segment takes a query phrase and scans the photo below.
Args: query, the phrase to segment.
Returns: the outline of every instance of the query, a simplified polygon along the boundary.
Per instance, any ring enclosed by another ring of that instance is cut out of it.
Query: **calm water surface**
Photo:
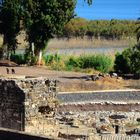
[[[121,52],[125,49],[128,48],[123,46],[124,47],[119,46],[121,47],[116,46],[118,47],[100,47],[92,48],[94,47],[90,48],[64,48],[58,49],[54,50],[56,49],[51,50],[47,49],[46,54],[54,54],[58,53],[56,54],[67,55],[74,55],[89,54],[116,54],[117,52]],[[17,52],[15,53],[22,54],[26,51],[23,49],[19,49],[15,51]]]
[[[115,47],[117,48],[113,47],[105,47],[91,48],[69,48],[71,49],[67,48],[63,49],[51,50],[47,50],[46,54],[55,54],[55,53],[59,54],[68,55],[73,55],[88,54],[100,54],[98,53],[103,54],[114,54],[118,52],[122,52],[123,50],[127,48],[128,47],[124,47],[124,46],[122,47]]]

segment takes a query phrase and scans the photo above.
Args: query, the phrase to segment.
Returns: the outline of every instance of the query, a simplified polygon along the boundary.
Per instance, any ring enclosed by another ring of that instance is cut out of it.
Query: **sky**
[[[85,18],[90,20],[101,19],[114,19],[137,20],[140,16],[140,0],[93,0],[93,4],[90,6],[87,5],[84,1],[85,0],[77,0],[77,5],[75,10],[77,17],[80,17]]]

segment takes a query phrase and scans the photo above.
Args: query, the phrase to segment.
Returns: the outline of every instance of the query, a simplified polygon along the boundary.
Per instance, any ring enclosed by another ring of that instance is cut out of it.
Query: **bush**
[[[131,50],[130,48],[125,50],[120,54],[121,53],[117,53],[115,57],[114,68],[117,73],[131,73],[132,71],[131,65],[132,61],[131,63],[132,48]]]
[[[113,65],[113,62],[111,58],[105,55],[101,55],[99,54],[97,55],[83,56],[80,57],[80,61],[82,61],[82,65],[81,68],[94,68],[96,70],[103,72],[103,73],[108,72],[112,69]]]
[[[26,62],[24,55],[20,54],[11,54],[10,59],[12,61],[18,64],[25,64]]]
[[[81,62],[79,58],[74,56],[72,56],[68,58],[68,62],[67,60],[65,64],[66,64],[66,67],[72,67],[70,68],[75,67],[81,67]]]
[[[70,69],[75,68],[75,69],[79,68],[83,69],[92,68],[99,71],[103,72],[107,72],[112,68],[113,64],[112,60],[110,60],[112,59],[104,55],[92,55],[88,56],[84,55],[86,56],[74,57],[74,56],[69,58],[66,63],[66,68],[67,66],[69,70]]]
[[[56,53],[55,55],[52,54],[44,56],[45,64],[48,65],[52,64],[53,63],[59,63],[61,59],[61,56]]]
[[[51,67],[52,69],[59,70],[77,71],[80,71],[82,69],[86,69],[90,68],[103,72],[110,72],[108,71],[112,70],[113,66],[113,62],[111,58],[107,56],[103,55],[95,55],[85,56],[87,55],[81,56],[73,56],[67,57],[65,58],[57,54],[53,55],[46,55],[44,58],[46,65]]]
[[[25,51],[24,57],[26,64],[31,65],[35,65],[37,62],[37,57],[35,56],[33,56],[32,50],[31,52],[29,48],[28,47]]]
[[[140,74],[140,44],[135,45],[133,48],[131,48],[124,50],[120,55],[119,53],[117,54],[116,55],[114,68],[116,72],[126,74],[130,73],[135,74]]]
[[[136,74],[140,74],[140,43],[138,44],[133,47],[133,51],[131,55],[131,68],[133,73]]]
[[[21,64],[27,64],[32,65],[36,64],[37,60],[38,59],[34,56],[32,56],[32,54],[30,52],[26,51],[25,54],[11,54],[10,59],[10,60],[15,62],[16,63],[20,65]]]

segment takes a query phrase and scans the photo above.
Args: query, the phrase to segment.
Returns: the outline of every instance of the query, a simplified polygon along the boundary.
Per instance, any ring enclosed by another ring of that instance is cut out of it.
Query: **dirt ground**
[[[74,72],[58,71],[48,70],[47,67],[39,67],[35,66],[31,67],[27,67],[23,66],[24,67],[19,66],[15,67],[10,67],[1,66],[0,69],[0,75],[1,77],[18,78],[31,77],[29,78],[41,77],[58,80],[59,91],[81,91],[88,90],[86,91],[99,90],[106,90],[123,89],[127,89],[132,88],[130,89],[138,88],[136,89],[140,88],[140,80],[125,80],[121,78],[117,79],[118,78],[104,77],[103,77],[96,81],[88,80],[87,79],[87,78],[89,75],[85,73]],[[12,68],[15,70],[15,74],[11,74],[11,72]],[[9,74],[7,74],[6,68],[10,69],[9,70]]]

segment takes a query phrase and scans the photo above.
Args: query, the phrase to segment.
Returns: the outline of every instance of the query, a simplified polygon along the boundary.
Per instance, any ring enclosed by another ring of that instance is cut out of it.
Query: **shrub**
[[[131,50],[130,48],[125,50],[120,54],[121,53],[117,53],[115,57],[115,60],[114,65],[115,63],[114,67],[115,71],[119,73],[131,73],[132,71],[131,65],[132,61],[131,63],[132,48]]]
[[[65,64],[66,64],[66,67],[72,67],[70,68],[75,67],[81,67],[81,62],[79,58],[79,57],[78,57],[73,56],[69,57]]]
[[[133,73],[136,74],[140,74],[140,43],[139,43],[133,47],[133,50],[131,56],[131,68]]]
[[[83,69],[92,68],[99,71],[103,72],[107,72],[111,69],[113,65],[113,61],[111,60],[112,59],[104,55],[89,55],[91,56],[83,55],[85,56],[76,57],[72,56],[74,57],[70,57],[66,63],[66,65],[69,69],[72,68],[70,69],[75,68],[79,68]]]
[[[65,65],[63,61],[58,61],[60,62],[52,61],[54,62],[50,64],[51,68],[54,70],[61,71],[59,70],[64,70],[65,69]]]
[[[37,62],[37,57],[35,56],[33,56],[33,52],[29,50],[31,49],[27,48],[25,51],[24,57],[25,59],[26,64],[31,65],[35,65]]]
[[[45,64],[47,65],[51,64],[55,62],[60,62],[61,58],[61,56],[57,54],[53,55],[54,54],[49,54],[45,56],[44,55]]]
[[[24,55],[20,54],[11,54],[10,59],[12,61],[18,64],[25,64],[26,62],[26,61],[24,57]]]
[[[12,61],[13,61],[18,64],[27,64],[32,65],[36,64],[37,60],[38,59],[34,56],[28,51],[26,51],[25,54],[11,54],[10,59]]]
[[[76,56],[72,56],[68,57],[65,58],[57,54],[53,55],[46,55],[44,58],[46,65],[50,66],[52,69],[59,70],[77,71],[80,71],[82,69],[87,69],[91,68],[95,70],[97,70],[103,72],[110,72],[108,71],[112,70],[113,66],[113,62],[111,58],[105,55],[92,55],[86,56],[88,55],[78,56],[80,57]]]
[[[47,55],[44,57],[45,63],[47,65],[51,63],[53,59],[53,55]]]
[[[103,73],[108,72],[112,69],[113,65],[113,62],[111,58],[105,55],[101,55],[99,54],[97,55],[83,56],[80,57],[81,62],[82,60],[82,64],[81,68],[94,68],[96,70],[103,72]]]
[[[136,74],[140,74],[140,44],[138,44],[133,47],[125,50],[120,54],[116,54],[115,63],[114,68],[116,72],[121,73],[129,73]]]

